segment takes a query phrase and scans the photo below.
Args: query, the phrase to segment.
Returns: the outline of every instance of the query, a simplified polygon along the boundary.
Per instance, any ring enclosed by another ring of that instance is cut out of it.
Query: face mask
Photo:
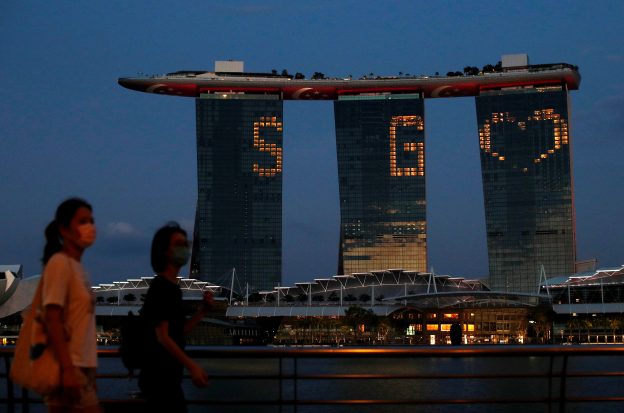
[[[91,246],[95,242],[96,236],[96,229],[95,225],[90,223],[86,223],[78,226],[79,237],[79,241],[82,246],[86,248]]]
[[[173,249],[172,263],[177,267],[182,267],[187,264],[190,257],[190,248],[183,246],[178,246]]]

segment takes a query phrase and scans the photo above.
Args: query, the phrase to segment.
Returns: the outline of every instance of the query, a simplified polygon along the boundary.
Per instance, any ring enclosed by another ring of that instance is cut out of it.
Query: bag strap
[[[31,305],[31,311],[35,311],[44,309],[42,308],[43,296],[42,298],[43,290],[43,282],[44,278],[43,274],[41,274],[40,279],[38,283],[36,291],[35,291]]]
[[[44,273],[42,272],[40,280],[32,302],[31,308],[39,311],[39,312],[43,317],[45,310],[43,304],[43,292],[44,278]],[[61,314],[62,322],[64,327],[66,338],[68,338],[67,327],[65,324],[65,316],[64,318],[65,309],[68,305],[67,301],[65,305],[62,309]],[[70,257],[62,252],[58,252],[66,256],[67,262],[69,270],[73,272],[72,263],[71,265]],[[32,314],[36,316],[36,312]]]

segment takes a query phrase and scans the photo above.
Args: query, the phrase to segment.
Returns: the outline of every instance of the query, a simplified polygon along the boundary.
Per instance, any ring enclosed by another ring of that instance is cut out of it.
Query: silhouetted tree
[[[325,79],[325,75],[323,73],[319,72],[314,72],[311,78],[315,80],[324,79]]]
[[[123,296],[123,300],[127,302],[132,302],[136,301],[136,296],[134,294],[130,293]]]
[[[479,70],[477,67],[471,66],[467,66],[465,67],[464,67],[463,71],[465,75],[477,75],[479,74]]]
[[[299,72],[297,72],[294,77],[296,79],[305,79],[305,75]]]
[[[348,294],[345,298],[344,296],[344,301],[352,302],[353,301],[357,301],[357,299],[354,295],[350,294]]]
[[[490,64],[483,65],[482,72],[487,73],[495,72],[494,71],[494,66]]]

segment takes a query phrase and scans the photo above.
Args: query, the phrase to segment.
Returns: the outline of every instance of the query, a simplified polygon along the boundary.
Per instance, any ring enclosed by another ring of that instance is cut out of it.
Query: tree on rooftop
[[[494,66],[490,64],[486,64],[482,69],[482,72],[487,73],[495,72],[494,71]]]
[[[314,72],[311,78],[315,80],[318,80],[325,79],[325,75],[321,72]]]
[[[305,79],[305,75],[299,72],[297,72],[294,77],[296,79]]]
[[[465,75],[478,75],[479,73],[479,68],[472,66],[468,66],[464,67],[463,71]]]

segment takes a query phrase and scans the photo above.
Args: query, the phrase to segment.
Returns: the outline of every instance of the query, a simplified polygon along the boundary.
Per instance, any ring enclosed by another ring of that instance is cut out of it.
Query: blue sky
[[[149,275],[149,246],[154,229],[172,219],[191,230],[197,193],[194,108],[193,99],[142,94],[121,88],[116,82],[118,77],[193,69],[213,69],[215,60],[243,60],[248,71],[288,70],[309,75],[316,71],[335,76],[396,73],[431,74],[496,63],[504,53],[528,53],[532,64],[566,62],[578,65],[582,76],[581,89],[571,93],[571,120],[576,204],[578,259],[598,258],[601,266],[624,265],[623,206],[624,94],[624,2],[473,1],[261,1],[116,1],[98,2],[0,1],[0,160],[0,264],[24,264],[25,275],[39,274],[44,229],[60,200],[77,194],[93,203],[99,238],[83,259],[95,283]],[[427,179],[429,262],[436,272],[468,277],[487,276],[487,255],[474,98],[426,100]],[[336,269],[339,217],[332,102],[285,102],[284,159],[283,284],[333,275]]]

